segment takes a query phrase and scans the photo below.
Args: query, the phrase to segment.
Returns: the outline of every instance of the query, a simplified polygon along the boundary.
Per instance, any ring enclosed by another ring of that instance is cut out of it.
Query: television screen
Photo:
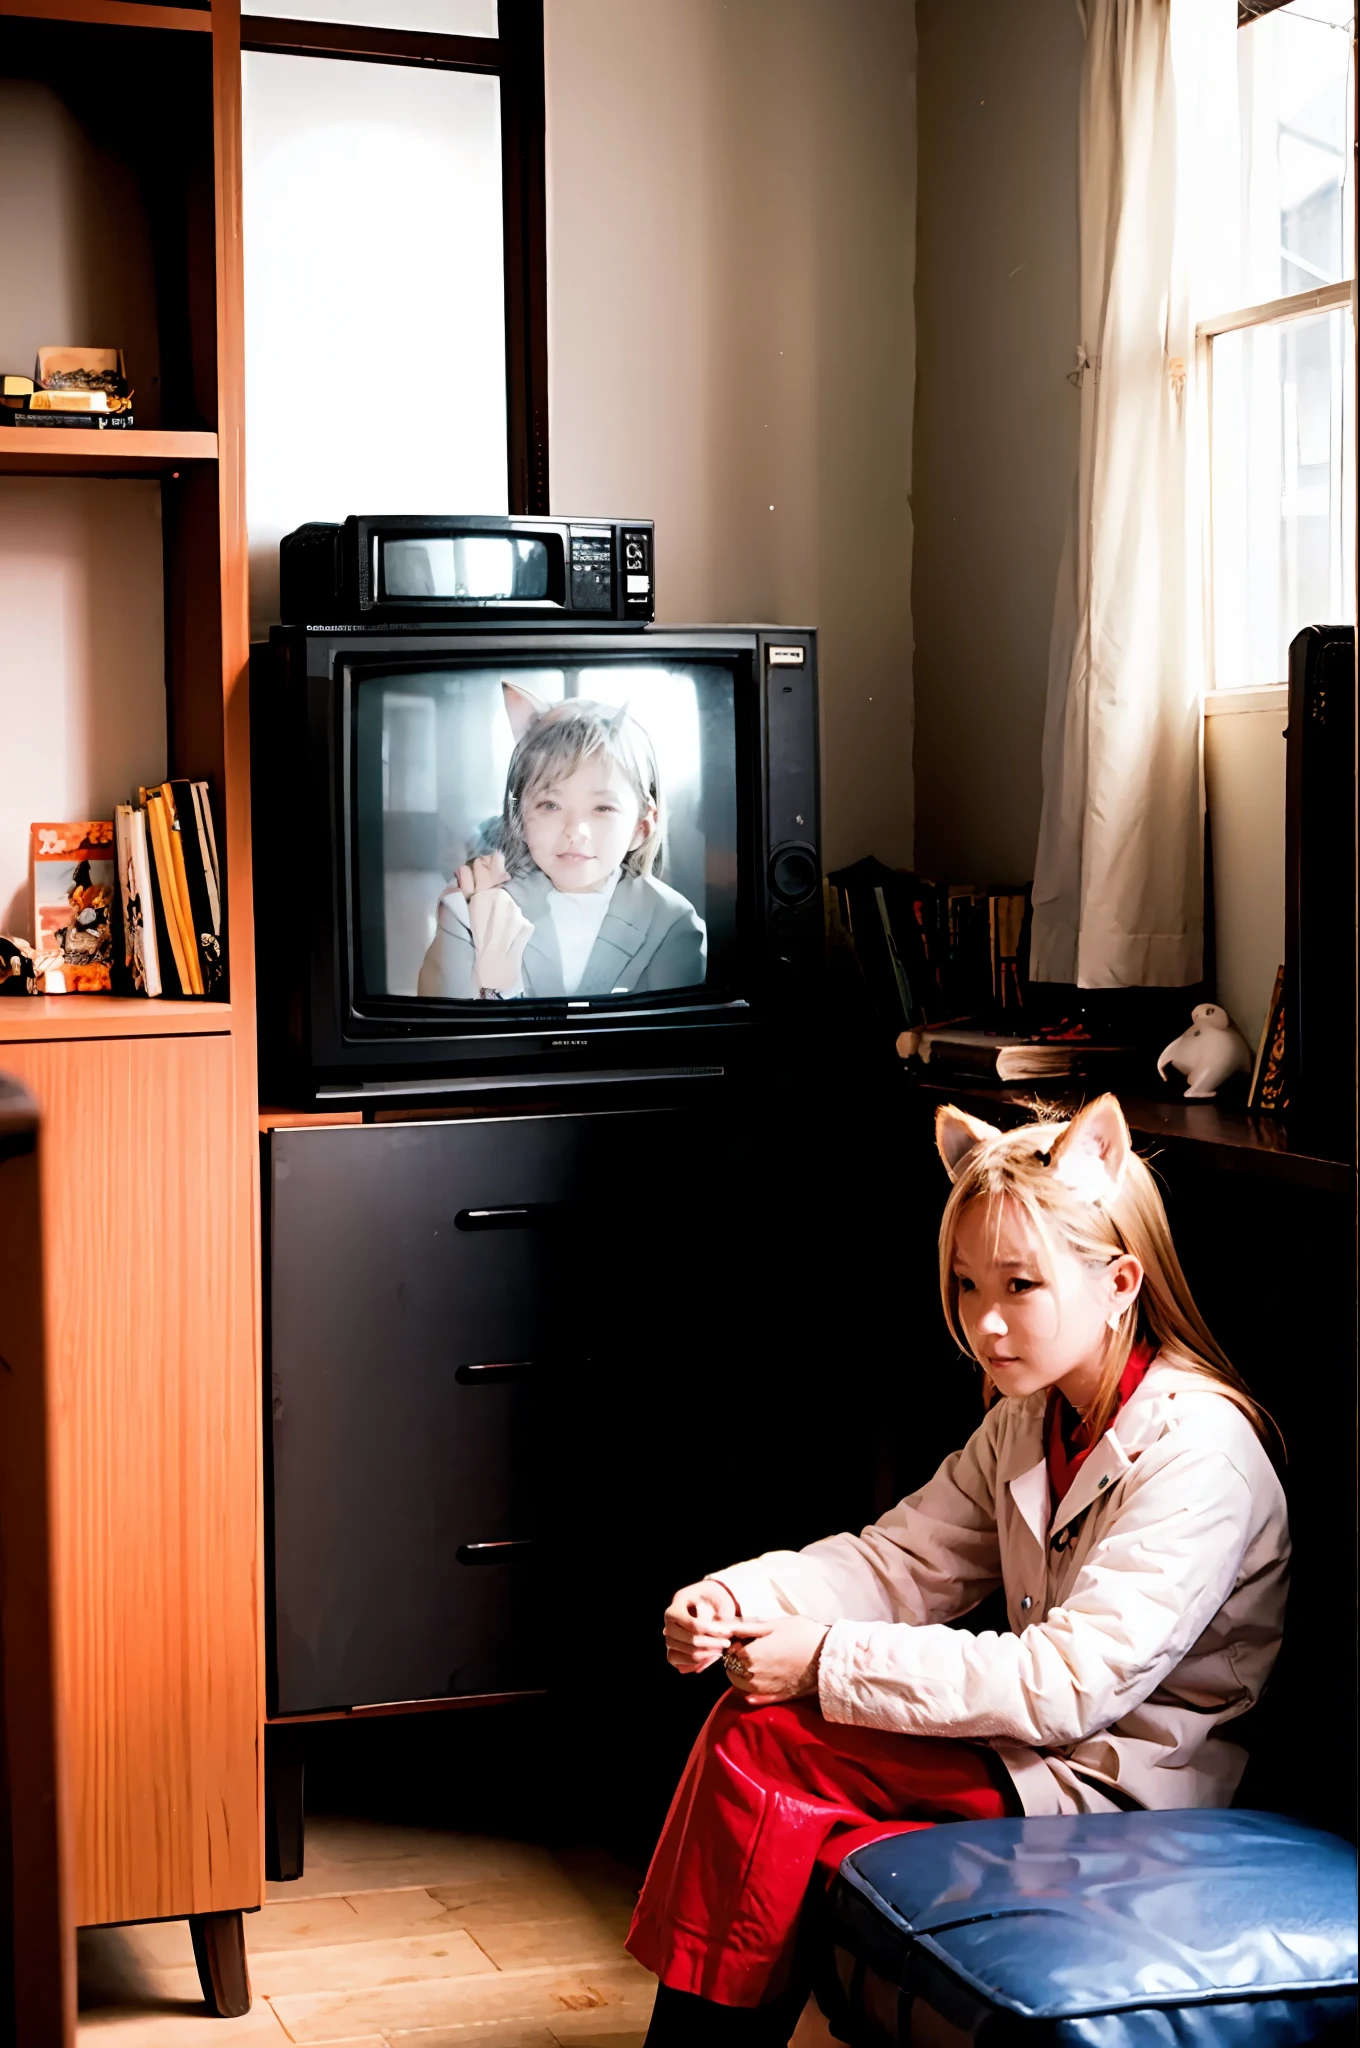
[[[541,600],[548,596],[550,568],[547,545],[541,540],[490,535],[458,537],[386,537],[380,544],[381,594],[387,598]]]
[[[361,976],[367,997],[466,1003],[605,1003],[720,994],[734,982],[738,876],[735,682],[729,664],[669,658],[560,667],[514,662],[475,666],[446,658],[437,665],[361,675],[356,688],[355,818]]]

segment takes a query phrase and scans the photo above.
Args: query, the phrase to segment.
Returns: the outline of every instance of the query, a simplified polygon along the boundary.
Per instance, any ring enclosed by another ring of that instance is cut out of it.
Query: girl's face
[[[638,797],[622,767],[599,751],[586,757],[569,776],[537,784],[525,795],[521,812],[522,831],[532,860],[560,892],[578,893],[599,888],[632,849],[644,843],[655,829],[656,813],[652,804],[639,816]]]
[[[965,1210],[957,1231],[953,1263],[960,1324],[970,1347],[1004,1396],[1023,1396],[1058,1384],[1073,1407],[1084,1410],[1096,1399],[1113,1313],[1125,1311],[1136,1297],[1142,1280],[1142,1266],[1131,1254],[1116,1255],[1109,1263],[1093,1265],[1078,1256],[1056,1235],[1046,1274],[1035,1232],[1022,1209],[1004,1198],[972,1201]]]

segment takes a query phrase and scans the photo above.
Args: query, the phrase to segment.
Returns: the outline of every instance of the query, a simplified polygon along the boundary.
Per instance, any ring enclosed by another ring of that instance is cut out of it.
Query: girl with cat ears
[[[651,995],[703,986],[707,970],[707,929],[690,900],[663,880],[665,817],[659,768],[651,738],[627,708],[579,698],[551,704],[509,680],[501,683],[513,740],[500,819],[487,835],[492,843],[463,863],[437,903],[435,932],[418,974],[419,995],[448,1000],[551,999]]]
[[[504,703],[515,745],[508,768],[500,833],[500,849],[511,877],[528,873],[533,865],[523,828],[524,803],[534,790],[571,775],[585,760],[596,757],[620,767],[637,801],[638,821],[633,840],[621,863],[624,876],[664,875],[664,812],[659,769],[651,737],[632,715],[626,702],[616,707],[583,698],[550,703],[519,685],[502,681]]]
[[[1004,1132],[951,1105],[936,1111],[936,1143],[952,1185],[941,1225],[939,1245],[940,1290],[946,1321],[961,1349],[970,1350],[961,1329],[959,1280],[956,1268],[960,1228],[975,1203],[985,1202],[996,1219],[1004,1202],[1028,1225],[1038,1251],[1051,1270],[1055,1246],[1062,1245],[1093,1270],[1130,1255],[1141,1269],[1141,1282],[1111,1317],[1107,1348],[1095,1401],[1084,1411],[1085,1432],[1092,1443],[1104,1433],[1119,1406],[1119,1387],[1135,1347],[1171,1353],[1207,1376],[1242,1410],[1264,1441],[1268,1437],[1265,1416],[1208,1329],[1195,1302],[1174,1247],[1164,1204],[1151,1171],[1135,1151],[1118,1099],[1106,1093],[1068,1122],[1034,1122]]]
[[[808,1996],[799,1928],[806,1901],[865,1842],[943,1820],[1230,1805],[1247,1759],[1232,1727],[1259,1699],[1281,1643],[1289,1560],[1288,1514],[1259,1409],[1202,1321],[1176,1255],[1160,1196],[1111,1095],[1070,1119],[1001,1131],[950,1106],[937,1114],[937,1145],[952,1182],[940,1230],[940,1285],[946,1319],[959,1344],[982,1365],[995,1393],[974,1433],[918,1488],[866,1529],[738,1562],[678,1591],[663,1618],[668,1662],[683,1674],[721,1662],[731,1683],[696,1740],[647,1875],[625,1945],[660,1981],[646,2048],[775,2048],[787,2042]],[[976,1632],[951,1625],[999,1592],[1006,1612]],[[809,1416],[809,1458],[821,1451]],[[936,1369],[908,1356],[904,1371]]]

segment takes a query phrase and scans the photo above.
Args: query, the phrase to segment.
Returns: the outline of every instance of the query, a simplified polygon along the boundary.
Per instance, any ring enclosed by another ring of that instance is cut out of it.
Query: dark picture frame
[[[473,37],[246,14],[241,19],[242,50],[473,72],[498,77],[500,90],[506,359],[508,511],[543,515],[550,510],[547,332],[545,120],[543,0],[498,0],[498,36]]]

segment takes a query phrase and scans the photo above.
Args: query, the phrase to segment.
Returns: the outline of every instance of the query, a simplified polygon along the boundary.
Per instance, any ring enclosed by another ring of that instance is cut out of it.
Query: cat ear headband
[[[518,742],[532,725],[551,711],[563,712],[570,707],[570,699],[555,705],[520,686],[503,679],[502,687],[505,706],[514,740]],[[628,714],[628,704],[626,701],[604,718],[603,723],[612,730],[621,724]]]
[[[1126,1121],[1115,1097],[1107,1093],[1081,1110],[1068,1124],[1058,1127],[1050,1144],[1044,1147],[1045,1126],[1032,1127],[1038,1164],[1051,1167],[1056,1177],[1083,1200],[1098,1208],[1119,1194],[1133,1149]],[[936,1110],[936,1143],[951,1182],[957,1182],[981,1148],[1004,1135],[1000,1130],[948,1104]]]

